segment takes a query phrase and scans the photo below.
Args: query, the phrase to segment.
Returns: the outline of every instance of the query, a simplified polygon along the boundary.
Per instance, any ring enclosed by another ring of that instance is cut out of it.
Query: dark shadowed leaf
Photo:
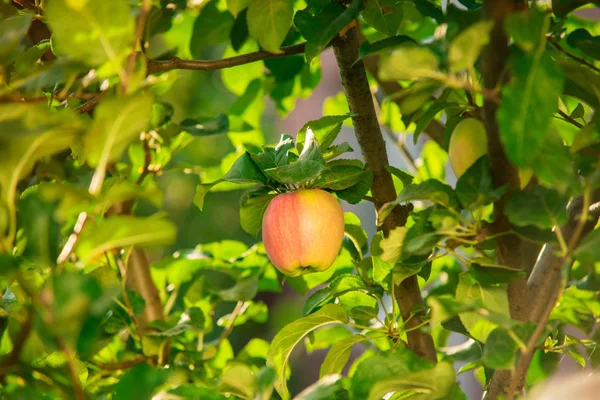
[[[352,0],[349,7],[345,8],[337,3],[329,3],[315,15],[311,15],[310,11],[307,9],[297,12],[294,18],[294,23],[307,40],[306,50],[305,54],[309,63],[319,54],[340,31],[359,15],[363,4],[362,0]]]
[[[10,60],[14,55],[13,53],[17,50],[22,40],[26,35],[32,20],[32,16],[28,14],[10,17],[0,22],[0,63],[4,63]]]
[[[168,378],[168,369],[153,368],[148,364],[144,363],[130,369],[120,378],[119,382],[115,387],[113,398],[115,400],[128,400],[133,398],[141,400],[150,400],[158,389]]]
[[[493,184],[489,169],[489,162],[487,156],[483,156],[476,161],[459,179],[456,186],[456,195],[464,208],[473,210],[480,207],[498,200],[506,190],[505,187],[496,189]]]
[[[185,119],[180,124],[181,128],[187,132],[195,136],[202,136],[227,133],[229,130],[229,121],[227,116],[223,114],[220,114],[213,118],[195,119]]]
[[[568,197],[562,195],[555,190],[539,186],[535,186],[522,192],[517,192],[511,195],[507,201],[505,212],[512,224],[519,226],[534,225],[541,229],[550,228],[564,224],[567,220],[568,216],[566,208]]]
[[[366,41],[360,46],[359,51],[359,57],[357,61],[369,56],[379,53],[386,50],[390,50],[403,44],[408,42],[412,43],[416,43],[411,37],[404,35],[396,35],[398,36],[393,36],[371,43]]]

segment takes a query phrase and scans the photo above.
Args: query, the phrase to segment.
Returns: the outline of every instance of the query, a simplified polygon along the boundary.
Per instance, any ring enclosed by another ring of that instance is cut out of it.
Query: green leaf
[[[313,186],[324,189],[343,190],[355,185],[361,181],[368,173],[363,168],[353,165],[328,165],[324,172],[318,177]]]
[[[600,229],[596,229],[583,239],[575,251],[575,255],[578,260],[582,263],[592,265],[600,259]]]
[[[493,184],[489,169],[489,161],[487,156],[483,156],[478,159],[459,179],[456,185],[456,194],[463,207],[466,209],[474,210],[485,205],[492,203],[500,199],[502,195],[506,190],[506,187],[496,189]]]
[[[174,224],[166,219],[150,218],[137,218],[129,216],[113,216],[100,221],[95,225],[88,225],[81,235],[76,248],[76,253],[84,262],[98,256],[102,256],[104,252],[117,248],[125,247],[134,245],[143,247],[152,246],[159,246],[171,244],[176,239],[176,228]]]
[[[358,366],[352,377],[352,398],[357,399],[367,399],[375,386],[380,382],[384,382],[395,377],[401,377],[411,373],[422,370],[427,371],[434,366],[434,362],[420,358],[411,351],[405,348],[399,347],[393,352],[379,353],[363,360]]]
[[[321,10],[317,14],[313,16],[308,9],[302,10],[297,12],[294,18],[294,22],[302,34],[307,40],[305,55],[309,63],[322,51],[339,32],[357,17],[362,9],[363,4],[363,0],[353,0],[347,8],[335,3],[329,3]]]
[[[379,73],[379,78],[384,81],[409,80],[416,80],[422,78],[438,78],[441,76],[440,69],[440,61],[437,55],[433,51],[426,47],[410,44],[406,44],[396,49],[390,54],[386,56],[382,56]]]
[[[125,374],[121,376],[117,384],[114,389],[113,400],[126,400],[134,398],[141,400],[150,400],[160,386],[166,382],[168,378],[168,370],[159,368],[155,369],[148,364],[144,363],[129,369]]]
[[[289,159],[288,152],[294,148],[293,138],[288,135],[282,135],[278,144],[275,148],[268,147],[264,147],[262,152],[255,154],[251,154],[252,158],[261,170],[272,168],[289,164]]]
[[[395,206],[403,202],[418,200],[425,200],[438,204],[447,208],[458,209],[458,201],[454,192],[451,187],[435,179],[430,179],[418,184],[411,184],[405,187],[400,193],[396,200],[386,204],[381,208],[377,217],[378,224],[381,225],[385,219],[391,212]]]
[[[227,369],[223,372],[219,386],[221,392],[229,394],[245,399],[254,399],[257,389],[257,384],[253,370],[248,365],[236,362],[229,365]]]
[[[456,377],[454,369],[451,363],[447,362],[440,362],[431,369],[408,373],[377,381],[373,386],[369,393],[368,400],[376,400],[380,399],[386,394],[390,392],[402,393],[403,392],[416,392],[420,394],[411,396],[412,399],[431,400],[439,400],[447,398],[453,389]]]
[[[323,157],[325,161],[327,161],[337,157],[342,154],[354,151],[352,147],[346,142],[339,144],[330,146],[327,150],[323,151]]]
[[[491,313],[510,318],[506,285],[487,286],[476,281],[467,273],[462,273],[456,291],[456,299],[462,303],[482,306]],[[469,311],[460,313],[459,316],[462,323],[471,335],[474,338],[481,342],[485,342],[492,331],[498,326],[489,319],[493,318],[487,313],[483,314]]]
[[[332,304],[328,304],[315,313],[297,320],[285,326],[275,337],[272,342],[267,361],[267,365],[271,366],[275,369],[277,376],[277,380],[275,386],[282,399],[286,400],[290,398],[286,383],[285,372],[289,357],[296,344],[307,334],[311,331],[322,326],[334,323],[348,323],[348,317],[345,312],[340,306]]]
[[[539,186],[534,186],[521,192],[514,192],[508,199],[506,204],[505,213],[512,224],[519,226],[533,225],[541,229],[550,228],[564,224],[568,218],[568,214],[566,208],[568,200],[568,196],[562,195],[555,190]]]
[[[110,60],[114,68],[120,68],[120,63],[132,50],[131,46],[134,35],[134,19],[128,3],[120,0],[94,0],[83,2],[78,2],[66,0],[54,0],[45,5],[44,12],[52,31],[52,47],[55,54],[68,56],[91,66],[100,66]]]
[[[567,37],[567,42],[571,47],[579,49],[587,55],[597,60],[600,59],[600,36],[592,36],[588,30],[581,28],[573,31]]]
[[[25,248],[22,255],[28,259],[35,260],[43,265],[55,265],[59,254],[60,244],[60,225],[56,218],[58,205],[58,199],[46,196],[39,190],[28,190],[27,193],[19,203],[19,210],[18,218],[19,224],[27,240]]]
[[[184,120],[179,124],[183,130],[195,136],[204,136],[227,133],[229,130],[229,121],[227,115],[223,114],[219,114],[213,118],[187,119]]]
[[[397,227],[389,232],[388,236],[381,239],[378,243],[379,250],[377,251],[373,247],[371,250],[373,254],[378,256],[383,261],[394,264],[399,261],[402,255],[402,248],[407,231],[407,227]]]
[[[357,321],[369,321],[377,316],[379,311],[379,307],[376,298],[372,295],[364,293],[360,291],[350,291],[338,297],[338,303],[347,313],[352,318]]]
[[[564,94],[574,97],[583,101],[595,109],[599,107],[600,91],[600,78],[597,73],[582,65],[576,62],[559,58],[555,61],[561,69],[566,79],[564,87]]]
[[[292,22],[293,14],[293,2],[289,0],[250,0],[248,6],[247,19],[249,34],[256,39],[264,49],[272,53],[281,53],[280,47],[287,34]]]
[[[314,351],[328,349],[339,341],[347,338],[353,336],[353,334],[346,326],[340,325],[331,325],[319,329],[314,332],[312,332],[305,338],[304,342],[307,352],[311,355]]]
[[[342,399],[348,398],[347,390],[344,386],[344,381],[342,375],[336,374],[323,377],[315,383],[309,386],[296,396],[293,400],[319,400]]]
[[[152,97],[146,94],[142,95],[107,98],[96,109],[92,126],[84,139],[84,152],[87,163],[93,167],[106,165],[117,160],[129,144],[136,138],[148,127],[152,114]]]
[[[335,191],[335,194],[341,199],[351,204],[356,204],[362,201],[363,199],[371,189],[372,184],[373,180],[373,174],[371,171],[367,171],[367,173],[361,181],[355,185],[350,187],[346,189]]]
[[[148,334],[148,336],[163,337],[174,337],[188,331],[200,332],[204,330],[206,317],[202,309],[198,307],[192,307],[184,312],[176,325],[160,332],[152,332]]]
[[[51,47],[50,40],[46,39],[36,44],[17,56],[15,60],[14,70],[11,76],[12,80],[16,77],[29,75],[28,74],[39,65],[37,65],[39,60]]]
[[[18,49],[22,40],[26,35],[32,20],[32,16],[28,14],[24,14],[8,18],[0,21],[0,64],[7,63]]]
[[[333,143],[340,131],[344,121],[353,116],[354,115],[350,113],[339,115],[326,116],[319,119],[307,122],[299,131],[296,138],[298,151],[302,151],[307,137],[307,130],[312,130],[314,137],[322,149],[327,149]]]
[[[385,289],[389,287],[388,283],[389,279],[388,278],[394,267],[393,263],[388,262],[381,260],[378,256],[373,256],[372,259],[373,268],[373,272],[372,276],[374,281],[380,285]]]
[[[238,14],[243,10],[249,6],[250,0],[227,0],[226,3],[227,3],[227,7],[230,12],[233,16],[237,18]]]
[[[362,278],[356,275],[348,274],[342,274],[335,278],[327,287],[313,293],[306,301],[304,308],[304,315],[308,315],[314,312],[318,308],[334,299],[335,298],[351,291],[366,291],[367,288]]]
[[[548,15],[541,11],[533,8],[524,12],[511,13],[505,20],[504,26],[506,31],[510,34],[517,45],[523,50],[527,52],[532,52],[540,46],[549,28],[549,20]]]
[[[414,178],[414,177],[405,171],[404,171],[392,166],[387,166],[386,168],[390,173],[396,177],[402,182],[404,188],[405,187],[409,185],[413,182]]]
[[[371,338],[360,335],[355,335],[337,342],[330,349],[321,365],[320,372],[320,377],[322,378],[327,375],[340,374],[348,361],[353,346],[357,343],[370,339]]]
[[[485,344],[482,360],[486,367],[501,370],[508,370],[514,367],[517,354],[519,348],[518,344],[513,338],[507,329],[500,328],[496,328],[489,335]],[[530,335],[534,329],[527,329],[528,325],[521,325],[514,328],[513,335],[519,337],[522,343],[527,343]]]
[[[434,101],[432,105],[423,114],[419,116],[418,121],[413,134],[413,142],[416,146],[421,133],[426,129],[430,122],[434,119],[437,114],[446,109],[455,108],[459,107],[459,103],[442,101],[438,100]]]
[[[268,194],[254,197],[249,196],[242,201],[240,211],[240,223],[243,229],[252,236],[257,237],[262,225],[262,218],[270,202],[275,196],[274,194]]]
[[[321,150],[310,129],[307,133],[306,142],[298,160],[290,164],[264,170],[264,173],[270,178],[283,184],[297,184],[307,182],[317,177],[325,168],[325,162],[323,158]]]
[[[449,62],[452,69],[456,71],[472,68],[477,60],[483,48],[488,44],[490,33],[494,25],[494,21],[481,21],[469,26],[453,39],[449,47]]]
[[[349,212],[344,212],[345,228],[345,235],[343,245],[349,251],[353,258],[353,259],[358,261],[362,259],[367,250],[368,238],[364,229],[362,228],[360,220],[353,214]]]
[[[543,52],[542,46],[532,56],[524,53],[515,53],[509,62],[514,76],[511,83],[503,88],[502,93],[503,100],[497,112],[497,118],[500,129],[500,135],[509,159],[519,167],[525,167],[531,165],[543,148],[545,138],[551,125],[552,118],[558,107],[558,98],[562,91],[563,83],[563,77],[560,69],[548,54]]]
[[[51,111],[45,104],[37,103],[12,103],[8,105],[0,105],[0,184],[2,192],[2,197],[9,206],[16,200],[16,190],[18,182],[30,173],[37,161],[69,148],[81,134],[86,125],[80,117],[69,111]]]
[[[359,56],[357,60],[358,61],[372,55],[380,53],[384,51],[392,49],[408,42],[416,44],[416,42],[411,37],[404,35],[400,35],[396,36],[392,36],[372,43],[366,41],[360,46],[359,51]]]
[[[403,10],[402,3],[397,3],[392,5],[382,4],[376,0],[368,0],[365,8],[362,12],[362,15],[365,21],[374,28],[385,35],[392,36],[397,33],[403,18]]]
[[[267,183],[267,179],[263,173],[258,167],[248,152],[245,152],[236,160],[228,172],[223,176],[222,180],[235,183]]]

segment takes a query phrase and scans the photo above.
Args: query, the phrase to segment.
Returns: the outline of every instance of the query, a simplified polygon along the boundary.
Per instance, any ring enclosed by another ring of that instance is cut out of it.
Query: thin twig
[[[235,321],[239,315],[243,314],[243,312],[248,308],[248,303],[240,300],[237,303],[234,309],[231,314],[230,318],[226,326],[220,335],[218,339],[217,346],[218,347],[222,341],[226,339],[232,331]]]
[[[578,122],[563,111],[559,109],[558,112],[559,115],[563,117],[566,122],[568,122],[581,129],[582,127],[583,129],[584,125]]]
[[[32,329],[33,323],[33,313],[29,311],[29,313],[19,332],[18,336],[16,338],[11,351],[7,356],[0,366],[0,379],[4,377],[10,368],[17,364],[26,341]]]
[[[100,102],[108,93],[108,91],[105,91],[87,101],[83,104],[75,109],[74,111],[78,113],[89,113],[94,110],[94,109]]]
[[[586,66],[595,71],[600,73],[600,68],[597,67],[591,63],[582,58],[571,53],[563,48],[554,38],[550,37],[546,38],[556,49],[564,54],[568,57]]]
[[[149,173],[149,167],[151,163],[152,159],[151,149],[149,143],[149,138],[147,133],[144,133],[142,139],[142,143],[144,151],[144,164],[141,172],[136,182],[137,187],[141,184],[145,178]]]
[[[187,70],[197,70],[208,71],[224,69],[272,58],[286,57],[292,55],[302,54],[305,50],[305,43],[302,43],[289,46],[282,47],[280,53],[271,53],[263,50],[239,55],[219,60],[184,60],[178,57],[173,57],[169,60],[163,61],[149,59],[147,62],[147,70],[148,74],[163,72],[180,69]]]
[[[152,4],[151,0],[144,0],[142,8],[140,12],[135,34],[135,37],[132,44],[132,50],[129,56],[124,78],[121,82],[121,91],[126,94],[128,87],[129,83],[129,79],[133,73],[135,67],[136,55],[136,49],[142,38],[144,27],[145,27]]]
[[[112,371],[119,370],[123,370],[131,368],[140,364],[147,363],[147,362],[154,363],[158,360],[158,356],[154,355],[155,356],[139,356],[132,359],[118,362],[108,363],[103,363],[91,361],[89,363],[103,370]]]
[[[75,358],[73,352],[68,344],[61,338],[57,338],[57,341],[61,350],[65,355],[67,362],[67,366],[71,382],[72,382],[76,400],[86,400],[87,398],[81,384],[79,377],[79,373],[77,369],[77,365],[75,363]]]
[[[73,230],[73,232],[69,237],[65,245],[61,251],[58,257],[57,262],[57,266],[62,266],[68,259],[74,250],[75,246],[84,227],[86,223],[89,215],[85,212],[79,213],[79,215]]]

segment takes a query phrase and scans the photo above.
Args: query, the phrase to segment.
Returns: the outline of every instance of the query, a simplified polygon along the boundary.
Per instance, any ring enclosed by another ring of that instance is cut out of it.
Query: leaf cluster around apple
[[[344,216],[340,204],[333,195],[352,204],[360,202],[370,189],[373,175],[362,161],[353,159],[335,159],[341,155],[354,150],[347,143],[333,144],[342,127],[342,123],[353,115],[347,114],[326,117],[306,123],[296,136],[296,144],[290,135],[282,135],[276,147],[265,146],[261,149],[252,148],[241,155],[223,177],[215,182],[199,184],[194,201],[202,210],[205,196],[212,187],[224,181],[241,184],[256,184],[243,195],[240,213],[241,227],[255,238],[262,228],[266,251],[274,265],[285,275],[295,276],[310,272],[326,270],[331,266],[339,251],[344,234]]]

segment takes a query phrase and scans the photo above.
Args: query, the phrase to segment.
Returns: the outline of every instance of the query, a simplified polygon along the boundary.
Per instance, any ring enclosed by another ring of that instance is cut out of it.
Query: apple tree
[[[0,394],[7,399],[312,399],[466,399],[465,375],[480,381],[486,399],[515,399],[547,380],[570,358],[583,368],[600,364],[597,350],[600,279],[600,131],[595,113],[600,101],[600,27],[595,0],[452,0],[1,0],[0,9]],[[290,115],[300,103],[316,93],[327,67],[340,77],[343,91],[326,98],[317,114],[304,114],[299,132],[280,132],[273,121]],[[328,351],[319,365],[311,364],[319,378],[306,383],[296,361],[299,349]],[[348,207],[367,204],[372,214],[361,219]],[[403,166],[387,155],[393,146],[405,159]],[[284,325],[276,322],[277,303],[284,304]],[[284,303],[293,291],[302,302]]]

